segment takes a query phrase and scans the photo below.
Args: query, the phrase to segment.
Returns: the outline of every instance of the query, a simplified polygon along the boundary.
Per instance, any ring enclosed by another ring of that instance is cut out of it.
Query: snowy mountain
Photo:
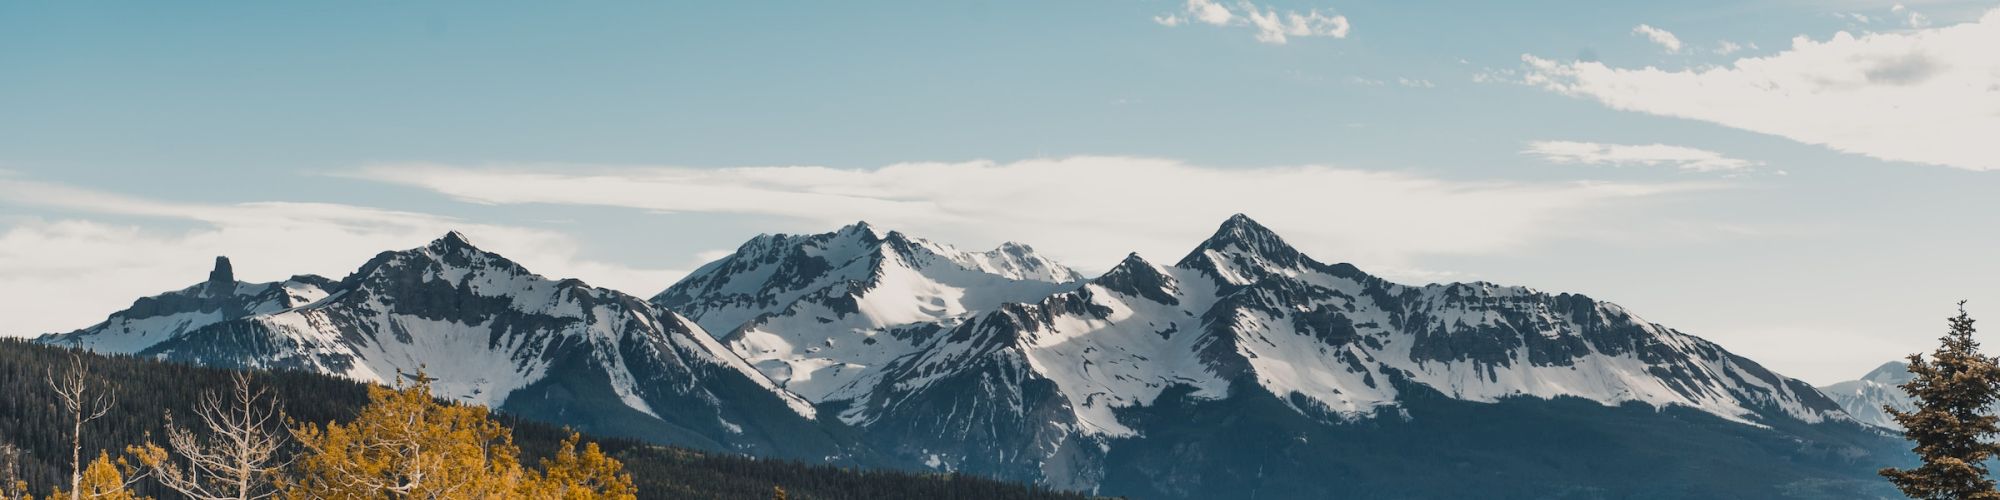
[[[1154,433],[1127,413],[1158,405],[1166,392],[1201,402],[1267,396],[1297,414],[1329,426],[1377,418],[1409,418],[1405,402],[1411,391],[1433,392],[1454,400],[1495,404],[1503,400],[1577,398],[1609,407],[1636,404],[1656,409],[1685,408],[1747,426],[1851,421],[1839,406],[1802,382],[1777,375],[1710,342],[1641,319],[1622,308],[1583,296],[1480,283],[1415,287],[1393,284],[1344,264],[1327,265],[1307,257],[1259,224],[1239,214],[1178,263],[1163,267],[1133,255],[1081,288],[1028,303],[1008,304],[972,318],[945,324],[915,353],[890,363],[881,382],[840,416],[850,423],[905,436],[942,436],[894,441],[892,448],[946,468],[1003,471],[1066,486],[1098,485],[1107,471],[1103,460],[1119,440],[1142,439]]]
[[[223,262],[207,283],[145,299],[88,329],[44,336],[42,342],[206,364],[303,369],[378,382],[423,368],[443,395],[599,433],[774,456],[970,473],[1141,498],[1465,498],[1628,497],[1699,498],[1868,498],[1888,493],[1872,471],[1901,459],[1901,444],[1854,420],[1835,399],[1709,342],[1586,296],[1480,283],[1406,286],[1307,256],[1252,219],[1239,214],[1171,266],[1131,255],[1091,280],[1017,243],[975,253],[861,223],[818,235],[761,235],[646,301],[577,281],[543,278],[452,233],[422,248],[382,253],[341,281],[305,276],[270,284],[236,283]]]
[[[830,233],[810,235],[763,235],[748,241],[730,256],[707,265],[651,299],[659,307],[680,312],[720,337],[734,351],[782,386],[814,402],[855,399],[874,387],[883,366],[928,344],[934,334],[976,312],[990,310],[1004,303],[1037,300],[1081,280],[1079,273],[1039,255],[1026,245],[1009,242],[990,252],[969,252],[891,231],[883,234],[863,221]]]
[[[210,365],[301,369],[373,382],[394,383],[398,377],[425,371],[441,396],[603,433],[699,446],[820,457],[839,453],[836,445],[813,425],[814,407],[775,386],[691,321],[619,292],[537,275],[498,255],[478,249],[455,231],[419,249],[381,253],[339,283],[308,276],[277,284],[233,284],[223,259],[208,283],[144,300],[89,329],[41,338],[43,342]]]
[[[1861,379],[1836,383],[1821,387],[1821,391],[1838,403],[1848,413],[1861,422],[1888,429],[1900,430],[1901,426],[1894,421],[1882,407],[1886,405],[1904,411],[1913,410],[1914,400],[1899,387],[1914,378],[1908,370],[1908,363],[1901,361],[1891,361],[1869,372]]]
[[[333,281],[318,276],[299,275],[282,282],[252,284],[235,281],[231,264],[226,257],[218,257],[208,281],[180,290],[139,299],[129,308],[112,314],[106,321],[77,331],[43,337],[42,342],[79,347],[102,353],[134,354],[165,340],[215,323],[257,314],[272,313],[305,305],[325,297]]]

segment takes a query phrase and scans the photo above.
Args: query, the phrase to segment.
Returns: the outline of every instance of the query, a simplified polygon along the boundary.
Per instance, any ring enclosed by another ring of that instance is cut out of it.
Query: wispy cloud
[[[1193,23],[1224,27],[1252,28],[1258,41],[1271,44],[1286,44],[1293,37],[1319,37],[1346,38],[1351,28],[1348,18],[1316,9],[1304,11],[1280,11],[1241,0],[1232,7],[1215,0],[1188,0],[1181,11],[1154,16],[1155,23],[1169,27],[1177,27]]]
[[[1521,153],[1538,157],[1554,163],[1569,164],[1615,166],[1661,166],[1699,172],[1739,171],[1751,168],[1761,163],[1728,157],[1716,152],[1689,147],[1660,144],[1632,145],[1569,141],[1533,141]]]
[[[34,181],[0,178],[0,204],[58,209],[83,215],[59,219],[23,218],[0,224],[0,316],[9,319],[0,329],[0,335],[28,335],[79,328],[102,319],[105,314],[129,305],[132,298],[187,286],[203,280],[214,256],[229,255],[243,280],[277,280],[296,273],[314,273],[340,278],[380,251],[416,247],[451,230],[463,231],[484,248],[501,253],[546,276],[582,278],[593,284],[645,295],[683,275],[685,271],[638,268],[580,258],[581,248],[574,238],[553,231],[473,222],[449,217],[338,204],[281,202],[206,204],[160,201]],[[135,218],[171,222],[166,224],[136,223]]]
[[[1668,31],[1645,24],[1640,24],[1632,30],[1632,34],[1643,36],[1652,42],[1662,47],[1667,53],[1679,53],[1683,48],[1683,43],[1676,35]]]
[[[2000,126],[2000,58],[1993,57],[1993,47],[2000,47],[2000,8],[1974,22],[1891,33],[1837,34],[1825,41],[1796,37],[1790,48],[1768,56],[1737,59],[1727,66],[1673,70],[1652,67],[1619,68],[1595,61],[1558,61],[1525,54],[1526,71],[1518,81],[1564,94],[1597,100],[1609,108],[1704,121],[1882,159],[1981,170],[2000,169],[2000,144],[1991,137]]]
[[[1418,79],[1399,77],[1396,82],[1403,87],[1418,88],[1434,88],[1437,86],[1434,83],[1426,79]]]
[[[1902,4],[1894,4],[1891,9],[1891,13],[1902,17],[1905,21],[1905,25],[1911,28],[1924,28],[1929,27],[1931,23],[1928,16],[1909,8]]]
[[[963,244],[989,244],[1004,240],[1027,241],[1080,268],[1107,266],[1135,249],[1154,259],[1174,261],[1218,221],[1242,211],[1282,231],[1320,257],[1390,267],[1409,267],[1415,256],[1443,254],[1484,254],[1515,249],[1589,230],[1588,209],[1633,205],[1658,194],[1704,188],[1703,184],[1465,182],[1414,175],[1314,166],[1254,168],[1207,167],[1166,160],[1116,157],[1080,157],[1012,162],[908,163],[861,169],[813,167],[756,167],[705,169],[667,167],[578,169],[552,166],[467,166],[424,164],[376,165],[345,175],[428,189],[463,201],[487,204],[560,204],[611,206],[661,212],[701,212],[777,216],[829,228],[859,219]]]

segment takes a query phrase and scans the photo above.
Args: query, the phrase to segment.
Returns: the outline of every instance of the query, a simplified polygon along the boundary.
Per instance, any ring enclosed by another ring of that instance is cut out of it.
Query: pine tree
[[[1912,499],[2000,500],[1985,463],[2000,449],[1991,439],[2000,433],[2000,420],[1989,409],[2000,397],[2000,362],[1980,353],[1978,343],[1973,339],[1974,323],[1961,301],[1958,315],[1949,320],[1950,329],[1928,361],[1920,353],[1909,356],[1909,370],[1915,378],[1900,387],[1916,400],[1915,408],[1907,413],[1891,407],[1884,407],[1905,430],[1905,437],[1916,444],[1914,451],[1924,463],[1915,469],[1884,468],[1881,473]]]

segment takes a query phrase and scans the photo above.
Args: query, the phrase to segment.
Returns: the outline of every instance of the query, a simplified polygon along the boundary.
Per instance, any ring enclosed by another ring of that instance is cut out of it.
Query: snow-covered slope
[[[1731,421],[1761,426],[1774,419],[1810,423],[1849,419],[1837,405],[1803,382],[1776,375],[1705,340],[1642,320],[1622,308],[1583,296],[1480,283],[1414,287],[1393,284],[1347,265],[1325,265],[1295,250],[1263,226],[1239,214],[1174,266],[1159,266],[1134,255],[1080,289],[1026,304],[1011,304],[947,327],[911,355],[894,361],[864,403],[847,408],[843,420],[914,436],[947,436],[901,450],[906,453],[930,453],[944,468],[1040,468],[1041,477],[1088,481],[1088,461],[1117,438],[1144,437],[1146,430],[1122,419],[1121,411],[1152,404],[1163,391],[1179,387],[1194,399],[1228,399],[1245,389],[1266,392],[1298,412],[1332,424],[1397,413],[1405,391],[1417,386],[1463,401],[1494,402],[1514,398],[1580,398],[1611,406],[1629,403],[1694,409]],[[1021,456],[998,462],[980,450],[950,445],[973,437],[1000,442]]]
[[[893,231],[883,234],[864,222],[829,233],[810,235],[762,235],[742,245],[735,254],[701,268],[652,299],[661,308],[680,311],[712,332],[722,333],[729,347],[783,387],[817,403],[863,397],[887,362],[913,353],[937,332],[961,320],[964,316],[1009,302],[1032,301],[1072,286],[1080,275],[1041,256],[1025,245],[1009,243],[989,252],[967,252]]]
[[[42,336],[39,342],[80,347],[102,353],[133,354],[178,335],[216,323],[251,315],[273,313],[305,305],[326,297],[333,281],[319,276],[303,275],[272,283],[245,283],[234,280],[232,267],[227,257],[218,257],[208,281],[184,289],[138,299],[127,309],[111,314],[104,322],[72,332]]]
[[[1901,361],[1891,361],[1869,372],[1861,379],[1836,383],[1819,388],[1822,392],[1835,401],[1848,413],[1861,422],[1888,429],[1902,429],[1882,407],[1887,406],[1906,412],[1914,408],[1914,400],[1899,387],[1914,377],[1908,370],[1908,363]]]
[[[44,342],[116,347],[135,354],[211,365],[303,369],[374,382],[395,383],[399,376],[425,371],[440,396],[532,415],[552,415],[587,429],[706,446],[753,446],[778,441],[775,430],[806,426],[816,411],[808,402],[778,388],[693,322],[634,297],[577,281],[544,278],[501,256],[479,249],[455,232],[417,249],[382,253],[339,283],[323,283],[314,293],[297,293],[278,303],[254,302],[243,308],[200,309],[204,323],[151,331],[126,331],[123,318],[151,316],[128,310],[89,330],[43,338]],[[211,298],[219,280],[192,288]],[[187,296],[184,290],[161,297]]]

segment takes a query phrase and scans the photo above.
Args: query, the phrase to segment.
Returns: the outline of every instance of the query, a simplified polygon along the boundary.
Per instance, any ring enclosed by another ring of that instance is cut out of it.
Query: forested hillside
[[[67,420],[46,380],[50,373],[61,373],[70,366],[72,356],[81,356],[97,387],[116,399],[110,413],[87,426],[82,449],[87,457],[105,449],[116,455],[128,445],[158,440],[168,412],[188,416],[203,393],[222,390],[230,385],[231,371],[119,356],[104,356],[10,340],[0,340],[0,442],[21,449],[17,475],[30,483],[34,492],[45,492],[67,474]],[[624,462],[639,488],[639,498],[770,499],[779,487],[792,499],[947,498],[962,499],[1064,499],[1085,497],[1028,486],[956,475],[870,471],[655,446],[627,440],[597,439],[607,453]],[[293,421],[320,423],[351,420],[368,398],[363,384],[327,376],[298,372],[254,373],[253,383],[276,394],[283,412]],[[567,432],[559,428],[502,416],[530,463],[554,452]],[[147,480],[136,489],[158,498],[178,498]]]

